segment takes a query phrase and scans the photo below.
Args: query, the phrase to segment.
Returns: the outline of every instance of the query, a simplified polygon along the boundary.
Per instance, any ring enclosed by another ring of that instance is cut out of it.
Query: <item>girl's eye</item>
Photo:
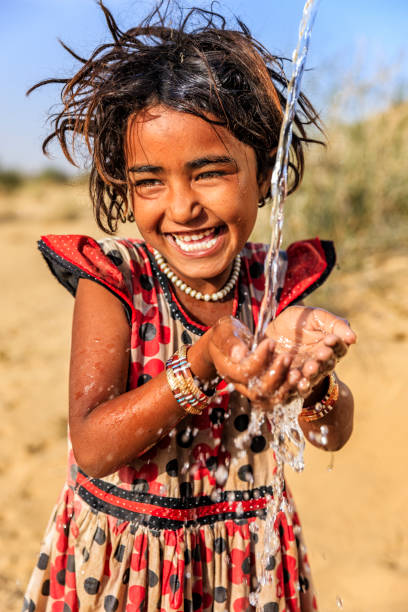
[[[135,181],[133,184],[137,191],[141,192],[141,191],[145,192],[156,188],[161,186],[162,182],[158,179],[152,179],[154,178],[150,179],[143,179]]]
[[[215,170],[213,171],[209,171],[201,173],[196,177],[196,181],[198,179],[216,178],[224,175],[226,173],[223,171],[219,170]]]

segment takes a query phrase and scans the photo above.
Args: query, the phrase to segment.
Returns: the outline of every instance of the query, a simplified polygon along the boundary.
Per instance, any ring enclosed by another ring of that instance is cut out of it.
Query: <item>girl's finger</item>
[[[239,367],[241,372],[246,378],[248,380],[251,378],[263,375],[270,365],[274,353],[275,343],[273,339],[266,338],[259,344],[255,350],[249,353],[245,359],[241,362]]]
[[[304,377],[302,377],[297,384],[297,390],[302,397],[305,397],[310,393],[312,386],[310,381]]]
[[[356,335],[349,325],[347,321],[343,319],[336,317],[336,319],[331,327],[331,332],[341,338],[343,342],[344,342],[348,345],[356,343]]]
[[[275,392],[284,384],[293,358],[287,354],[281,354],[274,359],[273,363],[261,380],[263,392],[264,395],[270,395]]]
[[[275,344],[273,340],[267,339],[261,342],[255,351],[250,353],[248,349],[242,351],[242,358],[238,361],[232,360],[231,353],[236,357],[240,350],[240,341],[236,339],[233,341],[229,340],[230,344],[222,349],[218,346],[214,344],[214,363],[220,375],[231,380],[234,384],[239,383],[247,384],[249,380],[261,374],[266,370],[271,358]]]
[[[336,358],[340,359],[342,357],[347,353],[348,349],[348,345],[338,336],[331,334],[324,339],[324,344],[331,348]]]
[[[302,375],[298,368],[290,367],[289,371],[287,372],[286,379],[275,394],[273,399],[278,403],[283,403],[289,400],[293,396],[298,394],[297,387],[298,383],[302,377]]]

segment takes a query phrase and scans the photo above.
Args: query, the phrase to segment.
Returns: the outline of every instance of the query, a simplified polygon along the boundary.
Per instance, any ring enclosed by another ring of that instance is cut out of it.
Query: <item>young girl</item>
[[[239,612],[252,609],[249,600],[264,569],[265,510],[276,465],[266,421],[255,438],[246,436],[253,401],[268,410],[300,393],[305,404],[298,421],[307,437],[326,426],[325,449],[336,450],[346,442],[352,430],[353,401],[349,389],[332,374],[336,362],[356,339],[346,322],[325,311],[303,307],[298,301],[325,280],[335,261],[332,244],[315,239],[292,244],[280,260],[282,282],[278,315],[255,351],[250,350],[264,288],[263,266],[267,245],[247,243],[257,215],[268,194],[281,122],[286,81],[279,61],[253,39],[243,23],[238,31],[227,30],[221,16],[194,8],[177,29],[157,10],[142,25],[122,33],[106,8],[101,4],[114,41],[96,50],[80,69],[71,79],[61,80],[63,110],[53,118],[53,131],[44,144],[56,137],[69,160],[77,137],[84,138],[92,157],[90,190],[98,225],[112,235],[120,219],[133,219],[144,240],[109,238],[98,242],[86,236],[45,236],[38,244],[52,272],[75,297],[70,380],[70,442],[68,478],[50,524],[25,599],[24,610],[226,611]],[[291,502],[277,517],[280,550],[265,563],[271,580],[260,592],[258,608],[264,611],[309,611],[317,608],[297,514]],[[303,142],[308,140],[303,124],[318,121],[307,99],[302,96],[292,150],[295,189],[303,173]],[[249,383],[256,376],[260,383],[255,387]]]

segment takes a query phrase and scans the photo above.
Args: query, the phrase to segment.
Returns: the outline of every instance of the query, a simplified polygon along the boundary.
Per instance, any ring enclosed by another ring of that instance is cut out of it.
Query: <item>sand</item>
[[[308,447],[305,471],[299,476],[287,471],[302,520],[322,612],[344,610],[348,612],[406,612],[408,608],[408,534],[406,523],[408,505],[406,423],[408,315],[408,260],[402,255],[370,257],[355,273],[336,271],[330,281],[333,290],[316,292],[312,304],[329,303],[340,313],[346,313],[358,335],[358,343],[337,370],[354,391],[356,406],[354,434],[345,448],[333,455]],[[0,402],[0,486],[1,496],[0,519],[0,610],[19,611],[26,581],[34,564],[42,535],[65,475],[67,384],[72,298],[51,276],[35,247],[35,241],[44,233],[86,233],[99,236],[86,209],[88,204],[82,187],[57,190],[38,185],[18,194],[0,198],[1,317],[0,368],[2,387]]]

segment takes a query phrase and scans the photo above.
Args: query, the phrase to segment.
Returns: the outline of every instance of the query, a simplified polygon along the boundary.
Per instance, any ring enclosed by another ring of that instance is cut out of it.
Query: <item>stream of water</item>
[[[278,304],[277,291],[280,284],[279,271],[279,253],[282,241],[283,218],[283,206],[287,193],[287,186],[289,155],[292,138],[293,122],[312,29],[317,11],[318,0],[307,0],[305,4],[299,30],[298,44],[292,56],[293,67],[292,74],[287,90],[287,102],[282,123],[278,148],[271,183],[271,193],[272,197],[270,221],[271,229],[270,245],[265,262],[265,292],[261,305],[258,324],[255,332],[253,349],[263,339],[268,324],[275,318]],[[267,570],[269,557],[276,554],[280,546],[278,527],[278,514],[284,509],[287,502],[284,493],[284,463],[289,464],[296,472],[304,469],[303,454],[305,443],[303,434],[298,423],[298,417],[304,401],[300,398],[296,398],[286,405],[276,405],[265,414],[258,406],[254,405],[249,430],[250,435],[254,435],[266,417],[270,422],[272,434],[271,445],[276,455],[277,469],[272,479],[273,495],[268,502],[266,520],[264,549],[262,562],[263,572],[258,578],[258,587],[250,596],[250,604],[259,610],[259,595],[263,586],[272,582],[272,572]]]

